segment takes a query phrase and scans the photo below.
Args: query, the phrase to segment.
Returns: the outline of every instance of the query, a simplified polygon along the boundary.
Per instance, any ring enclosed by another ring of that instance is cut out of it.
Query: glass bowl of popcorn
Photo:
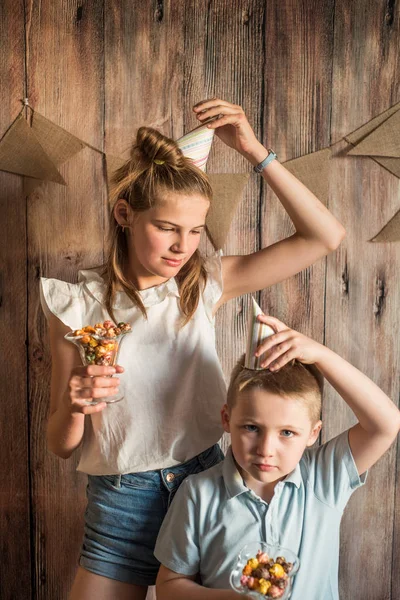
[[[290,599],[293,579],[300,566],[300,561],[297,555],[290,550],[277,545],[273,545],[262,542],[250,542],[239,553],[235,567],[231,573],[230,580],[231,587],[237,592],[259,600],[263,598],[278,598],[282,600]]]
[[[129,323],[121,322],[116,325],[111,320],[107,320],[103,322],[85,326],[80,329],[71,332],[64,336],[66,340],[74,344],[77,348],[84,366],[96,365],[101,366],[116,366],[119,353],[124,336],[132,331]],[[124,389],[121,381],[116,394],[102,398],[89,400],[84,403],[93,406],[102,402],[110,404],[118,402],[124,398]]]

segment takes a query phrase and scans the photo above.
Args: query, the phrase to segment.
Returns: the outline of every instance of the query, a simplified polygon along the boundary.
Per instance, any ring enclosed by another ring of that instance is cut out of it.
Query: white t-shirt
[[[225,401],[226,387],[222,369],[216,352],[214,322],[212,310],[222,293],[221,254],[217,253],[204,262],[209,276],[200,298],[198,308],[189,323],[182,328],[178,286],[174,278],[160,285],[140,292],[147,314],[147,321],[124,292],[118,292],[113,307],[117,321],[130,322],[133,331],[125,337],[120,350],[118,362],[126,371],[119,376],[125,387],[125,399],[107,406],[102,412],[86,416],[83,444],[78,470],[94,475],[123,474],[171,467],[191,459],[218,441],[221,436],[220,409]],[[41,296],[42,306],[47,317],[52,313],[73,330],[102,321],[110,318],[104,306],[105,283],[97,270],[79,271],[77,285],[54,279],[41,278]]]

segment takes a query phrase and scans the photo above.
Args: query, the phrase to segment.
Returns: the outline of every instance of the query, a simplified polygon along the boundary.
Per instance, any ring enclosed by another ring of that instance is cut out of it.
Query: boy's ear
[[[221,417],[222,423],[224,430],[228,433],[230,433],[230,419],[228,406],[226,403],[221,410]]]
[[[118,224],[122,227],[129,227],[132,223],[133,212],[127,201],[124,199],[120,198],[115,203],[113,211],[114,217]]]
[[[306,445],[308,447],[313,445],[317,439],[321,430],[322,426],[322,422],[320,419],[314,426],[310,434],[308,441]]]

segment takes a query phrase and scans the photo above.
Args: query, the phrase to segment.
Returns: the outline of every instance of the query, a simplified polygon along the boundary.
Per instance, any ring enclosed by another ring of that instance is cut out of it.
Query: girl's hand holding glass
[[[102,411],[107,405],[108,399],[118,396],[120,381],[118,377],[112,377],[116,373],[121,373],[125,370],[120,365],[110,366],[104,366],[91,365],[77,367],[73,369],[69,382],[69,394],[71,401],[71,413],[91,414]]]

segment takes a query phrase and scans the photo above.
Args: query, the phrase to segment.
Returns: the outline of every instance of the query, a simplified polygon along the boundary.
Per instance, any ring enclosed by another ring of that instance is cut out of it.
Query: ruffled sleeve
[[[40,299],[43,310],[47,319],[53,314],[62,321],[65,325],[73,330],[82,327],[82,312],[85,302],[82,292],[82,286],[79,284],[71,284],[57,279],[41,278],[40,285]]]
[[[219,250],[212,255],[206,258],[205,262],[205,266],[208,276],[206,285],[203,292],[203,299],[208,318],[213,319],[213,310],[216,304],[221,297],[223,292],[222,265],[221,258],[223,254],[222,250]]]

